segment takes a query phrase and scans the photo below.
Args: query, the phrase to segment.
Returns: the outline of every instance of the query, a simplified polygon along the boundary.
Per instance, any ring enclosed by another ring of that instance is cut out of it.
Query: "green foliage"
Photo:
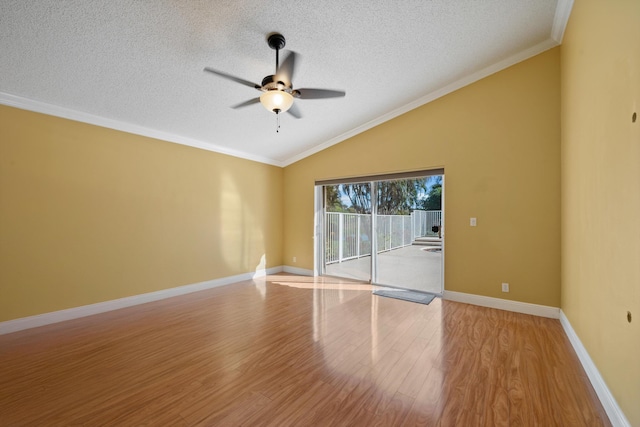
[[[414,209],[435,210],[441,210],[442,180],[440,175],[416,179],[406,179],[377,182],[377,206],[378,214],[385,215],[409,215]],[[362,183],[331,185],[325,186],[326,211],[333,212],[358,213],[362,214],[371,212],[371,183]]]
[[[428,193],[426,199],[422,200],[421,207],[424,210],[442,210],[442,176],[431,177],[432,183]]]
[[[356,183],[354,184],[344,184],[340,185],[340,190],[349,198],[351,205],[347,211],[347,212],[358,213],[362,214],[371,212],[371,185],[368,183]]]
[[[418,207],[427,188],[427,178],[420,178],[377,182],[377,202],[379,214],[396,215],[407,215]],[[338,212],[365,213],[371,213],[371,183],[355,183],[326,187],[327,211]],[[349,200],[348,204],[344,203],[341,199],[341,195]]]
[[[378,214],[385,215],[409,215],[411,211],[416,209],[420,200],[419,196],[426,191],[427,178],[422,178],[418,179],[398,180],[380,182],[377,187],[377,196]]]
[[[324,187],[325,191],[326,211],[329,212],[346,212],[345,207],[340,198],[339,185],[328,185]]]

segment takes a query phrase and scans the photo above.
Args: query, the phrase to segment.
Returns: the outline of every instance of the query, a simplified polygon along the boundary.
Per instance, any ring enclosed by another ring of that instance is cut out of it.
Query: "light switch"
[[[475,227],[477,224],[476,218],[475,217],[471,217],[473,218],[470,218],[470,226]]]

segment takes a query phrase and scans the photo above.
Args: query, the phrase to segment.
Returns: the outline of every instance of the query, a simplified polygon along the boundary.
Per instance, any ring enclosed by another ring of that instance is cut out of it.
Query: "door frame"
[[[377,231],[376,224],[377,212],[376,187],[377,181],[407,178],[418,178],[438,175],[442,177],[441,224],[443,230],[441,251],[442,255],[441,266],[441,295],[445,290],[445,235],[446,231],[444,227],[445,223],[445,172],[444,167],[424,170],[391,174],[385,174],[352,178],[326,180],[316,180],[314,187],[314,228],[313,232],[314,246],[314,263],[313,276],[320,276],[325,274],[324,234],[325,218],[324,186],[354,182],[369,182],[371,186],[371,241],[372,249],[371,262],[370,283],[376,284],[377,274]]]

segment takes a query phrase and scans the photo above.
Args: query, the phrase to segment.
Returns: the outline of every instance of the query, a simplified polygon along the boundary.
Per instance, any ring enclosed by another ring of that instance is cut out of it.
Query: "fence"
[[[414,232],[413,237],[436,236],[439,234],[431,229],[434,226],[442,226],[442,210],[430,211],[414,210],[411,215],[412,217],[412,224]]]
[[[371,255],[371,240],[369,236],[371,232],[371,215],[333,212],[327,212],[325,218],[325,263],[328,264]],[[391,250],[410,245],[418,237],[438,235],[431,230],[434,225],[441,225],[441,211],[419,211],[415,210],[409,215],[377,215],[376,219],[377,249],[378,253]]]

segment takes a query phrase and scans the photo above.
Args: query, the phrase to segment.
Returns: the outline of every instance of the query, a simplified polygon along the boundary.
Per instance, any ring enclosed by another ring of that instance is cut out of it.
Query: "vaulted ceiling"
[[[0,103],[60,116],[281,166],[286,165],[495,72],[560,44],[573,0],[501,0],[313,1],[240,0],[232,2],[197,0],[107,0],[5,0],[0,3]],[[271,32],[280,32],[287,38],[283,56],[289,49],[299,54],[293,79],[294,87],[328,88],[347,91],[345,98],[295,101],[303,116],[300,120],[289,114],[280,114],[280,132],[276,133],[276,115],[257,104],[235,110],[229,107],[260,95],[256,90],[202,71],[204,67],[212,67],[257,83],[275,69],[275,52],[265,42]]]

